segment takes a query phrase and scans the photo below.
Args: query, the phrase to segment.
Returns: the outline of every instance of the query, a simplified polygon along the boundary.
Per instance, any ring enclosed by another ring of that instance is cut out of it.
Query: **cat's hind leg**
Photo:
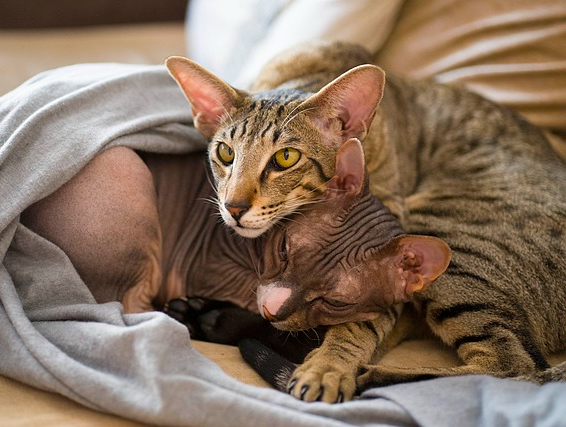
[[[100,153],[83,168],[77,175],[55,192],[26,209],[21,216],[21,223],[58,246],[65,252],[98,302],[122,301],[127,312],[137,312],[152,309],[152,300],[157,293],[161,280],[161,230],[157,213],[155,189],[150,171],[138,155],[131,149],[124,147],[115,147]]]

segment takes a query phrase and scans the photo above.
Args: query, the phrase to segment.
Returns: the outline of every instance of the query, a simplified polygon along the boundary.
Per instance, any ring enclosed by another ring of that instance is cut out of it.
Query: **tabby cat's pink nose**
[[[249,203],[245,202],[247,203],[235,203],[233,204],[229,203],[225,203],[226,208],[234,219],[238,220],[248,211],[250,207]]]

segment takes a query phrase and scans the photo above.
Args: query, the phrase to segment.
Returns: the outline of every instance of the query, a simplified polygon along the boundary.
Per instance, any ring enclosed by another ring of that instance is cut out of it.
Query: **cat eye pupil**
[[[300,151],[290,147],[277,151],[273,157],[273,162],[276,168],[280,170],[288,169],[296,164],[300,160],[301,156]]]
[[[233,162],[234,158],[234,152],[232,148],[226,144],[225,143],[221,143],[218,145],[217,152],[218,157],[225,165],[229,165]]]

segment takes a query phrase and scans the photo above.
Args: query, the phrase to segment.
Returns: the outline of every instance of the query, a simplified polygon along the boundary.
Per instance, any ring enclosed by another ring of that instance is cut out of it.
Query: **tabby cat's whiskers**
[[[315,108],[313,107],[304,109],[298,112],[292,116],[291,115],[300,105],[296,107],[295,107],[289,114],[281,126],[281,130],[284,130],[289,123],[299,115],[306,112],[310,110],[314,110]]]

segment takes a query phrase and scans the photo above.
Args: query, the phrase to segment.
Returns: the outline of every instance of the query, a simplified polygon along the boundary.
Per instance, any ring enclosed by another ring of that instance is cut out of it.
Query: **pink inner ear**
[[[405,280],[405,295],[409,296],[418,291],[424,290],[426,287],[425,283],[423,282],[423,278],[421,274],[416,274],[410,271],[404,271],[403,276]]]
[[[426,280],[432,282],[438,278],[447,268],[451,258],[450,249],[446,243],[439,239],[427,236],[421,236],[422,238],[414,243],[414,249],[418,252],[417,256],[421,259],[421,271]]]
[[[179,57],[168,58],[166,63],[169,70],[187,97],[193,108],[193,114],[200,124],[205,125],[209,131],[214,132],[216,126],[223,115],[230,112],[235,106],[236,100],[239,95],[234,89],[217,77],[207,71],[195,63],[185,58]]]
[[[341,106],[338,115],[343,123],[343,134],[345,138],[359,137],[363,137],[369,128],[375,113],[375,108],[371,108],[374,103],[370,96],[366,93],[357,90],[353,90],[351,95],[347,97]]]
[[[194,109],[205,117],[207,121],[217,123],[224,114],[228,113],[232,106],[232,104],[228,98],[220,93],[212,91],[204,85],[200,85],[200,87],[192,91],[191,96],[187,95],[192,104]]]
[[[178,80],[181,87],[185,93],[195,111],[195,115],[200,114],[204,116],[207,122],[217,123],[220,117],[233,108],[233,100],[218,86],[206,78],[191,70],[192,71],[180,73]]]
[[[355,138],[351,138],[342,145],[338,151],[336,157],[336,174],[329,184],[328,188],[333,191],[333,195],[345,195],[358,194],[363,188],[365,173],[365,163],[363,149],[359,140]]]
[[[440,239],[428,236],[406,235],[398,238],[398,255],[400,262],[400,266],[403,271],[402,275],[406,283],[405,293],[408,296],[415,292],[424,290],[429,285],[435,281],[447,268],[451,257],[450,250],[447,244]]]
[[[360,66],[351,70],[335,81],[334,87],[329,87],[327,91],[330,104],[334,106],[335,112],[343,123],[343,138],[363,138],[369,129],[377,108],[382,97],[384,84],[384,74],[382,70],[374,66]]]

